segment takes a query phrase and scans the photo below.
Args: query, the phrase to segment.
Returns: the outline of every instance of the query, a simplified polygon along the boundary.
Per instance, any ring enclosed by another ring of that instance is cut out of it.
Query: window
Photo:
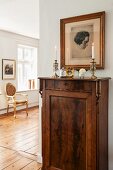
[[[18,68],[18,89],[19,91],[31,89],[36,89],[37,85],[37,48],[29,46],[19,45],[18,46],[18,60],[17,64]]]

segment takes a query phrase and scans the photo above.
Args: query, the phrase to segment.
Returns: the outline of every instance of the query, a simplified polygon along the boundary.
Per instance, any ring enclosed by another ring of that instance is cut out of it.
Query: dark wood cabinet
[[[56,78],[40,78],[40,92],[42,95],[42,151],[43,163],[42,170],[108,170],[108,92],[109,78],[99,78],[95,80],[89,79],[88,78],[82,79]]]

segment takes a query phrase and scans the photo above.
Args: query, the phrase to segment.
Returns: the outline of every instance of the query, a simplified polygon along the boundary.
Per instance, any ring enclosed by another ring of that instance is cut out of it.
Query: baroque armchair
[[[17,106],[27,105],[26,106],[26,113],[28,117],[28,101],[27,94],[21,93],[16,93],[16,87],[11,83],[7,83],[6,86],[6,92],[7,106],[7,114],[8,116],[9,108],[10,106],[14,108],[14,116],[16,119],[16,110]]]

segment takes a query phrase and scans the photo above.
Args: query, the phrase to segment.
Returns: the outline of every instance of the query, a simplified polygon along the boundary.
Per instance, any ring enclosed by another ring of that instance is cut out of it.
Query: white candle
[[[57,46],[55,46],[55,60],[57,60]]]
[[[94,52],[94,43],[92,43],[92,59],[95,59]]]

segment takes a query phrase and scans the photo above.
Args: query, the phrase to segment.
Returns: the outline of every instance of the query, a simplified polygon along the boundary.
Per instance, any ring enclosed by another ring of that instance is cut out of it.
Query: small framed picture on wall
[[[2,59],[2,78],[3,80],[8,79],[15,79],[16,67],[16,61],[11,59]]]

